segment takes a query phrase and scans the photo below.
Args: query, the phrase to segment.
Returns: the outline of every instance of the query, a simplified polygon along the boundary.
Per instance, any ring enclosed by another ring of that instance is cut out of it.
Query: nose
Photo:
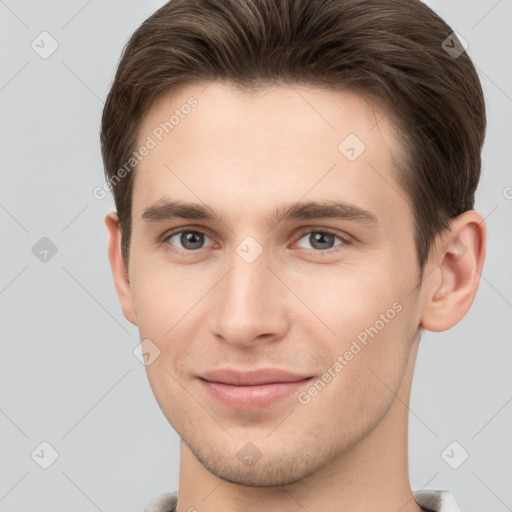
[[[272,265],[264,251],[255,261],[249,262],[235,253],[230,260],[231,266],[228,272],[222,280],[215,288],[213,299],[215,305],[213,309],[210,325],[214,336],[226,343],[240,347],[251,347],[257,344],[273,342],[284,337],[290,325],[290,316],[287,306],[290,302],[290,292],[276,274],[280,273],[269,267]]]

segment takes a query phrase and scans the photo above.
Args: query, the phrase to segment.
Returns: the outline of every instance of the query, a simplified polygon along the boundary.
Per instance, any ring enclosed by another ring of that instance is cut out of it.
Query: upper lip
[[[227,368],[204,372],[200,376],[203,380],[241,386],[248,385],[258,385],[276,383],[296,382],[312,377],[309,375],[301,375],[280,369],[270,368],[265,368],[254,370],[244,371]]]

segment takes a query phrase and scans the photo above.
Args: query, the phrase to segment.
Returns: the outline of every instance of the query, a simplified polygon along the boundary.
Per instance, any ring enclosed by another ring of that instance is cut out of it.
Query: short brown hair
[[[102,114],[101,145],[106,177],[112,188],[120,222],[123,258],[128,266],[131,231],[131,209],[134,172],[129,172],[121,181],[116,173],[129,159],[134,149],[142,120],[149,109],[163,93],[183,85],[216,81],[228,81],[242,88],[284,84],[304,84],[373,95],[385,101],[400,121],[398,128],[403,150],[397,177],[409,200],[414,213],[416,251],[420,270],[425,265],[433,239],[447,226],[447,220],[473,208],[475,191],[480,177],[481,153],[486,127],[484,98],[478,75],[466,51],[451,53],[450,48],[461,48],[451,28],[434,12],[418,0],[171,0],[141,24],[125,47]]]

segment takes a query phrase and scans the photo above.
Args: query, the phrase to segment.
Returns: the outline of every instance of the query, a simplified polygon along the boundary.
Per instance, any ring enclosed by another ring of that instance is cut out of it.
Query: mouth
[[[202,387],[211,398],[230,408],[245,410],[252,410],[267,407],[292,395],[306,385],[314,377],[295,374],[287,371],[276,369],[265,369],[243,372],[230,369],[221,369],[202,374],[198,379]]]

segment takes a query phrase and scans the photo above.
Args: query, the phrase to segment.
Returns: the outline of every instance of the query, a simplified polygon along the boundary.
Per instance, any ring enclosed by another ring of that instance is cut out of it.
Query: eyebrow
[[[264,218],[270,226],[282,221],[317,219],[351,220],[377,227],[379,223],[375,214],[370,211],[349,203],[337,201],[309,201],[280,205]],[[225,215],[216,212],[211,208],[205,205],[181,201],[175,201],[163,200],[153,205],[143,211],[141,218],[145,223],[155,223],[172,220],[176,218],[188,220],[205,220],[212,221],[217,220],[226,221]]]

